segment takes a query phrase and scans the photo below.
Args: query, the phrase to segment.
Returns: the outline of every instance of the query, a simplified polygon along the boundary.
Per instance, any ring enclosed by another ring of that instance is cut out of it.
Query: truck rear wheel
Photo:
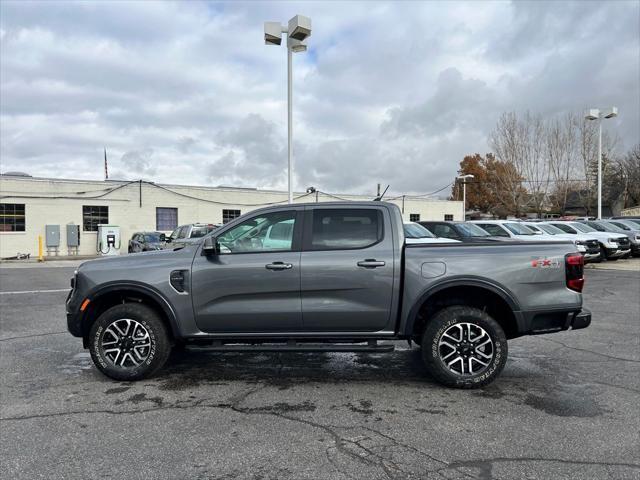
[[[478,388],[489,384],[500,374],[506,363],[508,351],[506,335],[500,325],[485,312],[477,308],[462,306],[451,306],[443,309],[436,313],[428,323],[423,334],[422,345],[422,356],[428,371],[436,380],[445,385],[457,388]]]
[[[171,346],[166,327],[155,311],[145,305],[132,303],[125,303],[110,308],[100,315],[90,329],[89,348],[94,364],[105,375],[116,380],[136,380],[147,378],[152,375],[164,365],[170,354]]]

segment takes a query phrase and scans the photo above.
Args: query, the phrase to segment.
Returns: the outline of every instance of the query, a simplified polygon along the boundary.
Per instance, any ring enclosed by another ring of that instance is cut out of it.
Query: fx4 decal
[[[556,258],[539,257],[531,259],[531,268],[560,268],[560,261]]]

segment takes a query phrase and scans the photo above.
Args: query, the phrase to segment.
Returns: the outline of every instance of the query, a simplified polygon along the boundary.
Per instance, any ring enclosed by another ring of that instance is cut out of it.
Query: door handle
[[[283,270],[287,270],[292,268],[293,266],[291,263],[275,262],[268,264],[264,267],[267,269],[276,271]]]
[[[364,261],[360,261],[356,264],[360,267],[369,268],[375,268],[385,266],[385,262],[383,261],[378,261],[374,259],[365,259]]]

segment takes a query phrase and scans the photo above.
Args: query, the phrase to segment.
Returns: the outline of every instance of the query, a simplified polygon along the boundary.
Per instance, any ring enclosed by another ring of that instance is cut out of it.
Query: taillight
[[[582,255],[578,253],[570,253],[565,256],[566,284],[566,287],[577,292],[582,292],[584,284],[584,260]]]

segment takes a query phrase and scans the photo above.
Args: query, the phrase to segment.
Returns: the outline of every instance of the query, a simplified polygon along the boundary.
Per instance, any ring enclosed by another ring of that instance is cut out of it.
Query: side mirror
[[[204,238],[203,247],[203,253],[206,255],[214,255],[218,254],[217,241],[213,236],[209,235]]]
[[[165,238],[166,243],[170,243],[172,242],[172,238],[173,237],[169,236]]]

